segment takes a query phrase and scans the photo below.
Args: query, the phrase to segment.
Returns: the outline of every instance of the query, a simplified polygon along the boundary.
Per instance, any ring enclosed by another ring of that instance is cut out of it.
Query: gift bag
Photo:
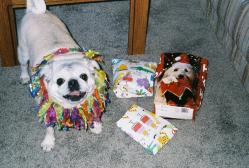
[[[135,61],[118,59],[114,59],[112,60],[113,76],[113,90],[116,96],[120,98],[140,97],[149,96],[153,96],[153,94],[154,78],[157,64],[153,62]]]
[[[205,87],[206,77],[207,79],[208,60],[204,58],[190,54],[184,53],[163,53],[160,58],[160,62],[157,67],[156,73],[155,88],[155,97],[154,101],[155,107],[155,113],[160,116],[168,118],[189,119],[194,119],[199,108],[201,104],[203,98]]]

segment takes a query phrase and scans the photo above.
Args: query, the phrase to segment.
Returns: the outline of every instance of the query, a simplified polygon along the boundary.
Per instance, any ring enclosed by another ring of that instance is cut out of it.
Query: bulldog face
[[[178,63],[173,64],[172,67],[171,67],[165,71],[165,72],[162,79],[164,82],[164,83],[168,84],[172,82],[177,82],[179,79],[186,78],[190,81],[193,81],[194,79],[194,72],[191,65],[189,64],[177,62]]]
[[[50,63],[42,70],[44,77],[45,85],[48,92],[48,96],[54,101],[58,103],[65,108],[71,108],[76,106],[80,104],[84,101],[86,97],[92,94],[95,87],[95,69],[99,69],[99,65],[95,61],[84,58],[79,59],[69,60],[57,60]]]

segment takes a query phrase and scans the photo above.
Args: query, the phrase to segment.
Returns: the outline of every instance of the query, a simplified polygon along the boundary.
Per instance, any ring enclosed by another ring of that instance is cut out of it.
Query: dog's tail
[[[44,0],[27,0],[27,6],[26,13],[30,13],[29,12],[37,14],[42,14],[46,12],[46,5]]]

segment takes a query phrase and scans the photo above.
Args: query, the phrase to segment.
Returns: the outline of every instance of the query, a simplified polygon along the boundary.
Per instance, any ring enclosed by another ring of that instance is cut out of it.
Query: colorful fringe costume
[[[95,70],[96,76],[95,83],[96,87],[92,95],[88,96],[83,103],[76,107],[70,109],[64,108],[60,105],[54,102],[49,97],[43,81],[44,76],[40,76],[40,72],[43,67],[50,61],[55,57],[59,56],[66,53],[82,53],[82,58],[87,57],[93,59],[99,55],[95,52],[91,50],[84,50],[72,48],[69,49],[65,48],[61,48],[55,52],[44,57],[44,59],[40,64],[35,67],[32,67],[32,75],[31,79],[30,90],[32,97],[37,97],[41,100],[39,106],[38,116],[40,122],[44,123],[47,127],[52,126],[57,126],[59,130],[69,130],[69,128],[83,129],[87,130],[90,126],[91,128],[94,120],[98,122],[101,120],[101,116],[105,109],[106,105],[109,101],[108,96],[108,83],[106,73],[102,70]]]

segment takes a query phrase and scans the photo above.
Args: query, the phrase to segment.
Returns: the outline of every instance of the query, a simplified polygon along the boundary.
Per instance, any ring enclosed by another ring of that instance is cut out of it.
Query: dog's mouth
[[[181,74],[179,76],[178,74],[178,79],[182,79],[187,77],[186,76]]]
[[[68,94],[62,97],[64,97],[64,98],[74,102],[76,101],[80,101],[86,94],[86,92],[74,91],[73,91]]]

